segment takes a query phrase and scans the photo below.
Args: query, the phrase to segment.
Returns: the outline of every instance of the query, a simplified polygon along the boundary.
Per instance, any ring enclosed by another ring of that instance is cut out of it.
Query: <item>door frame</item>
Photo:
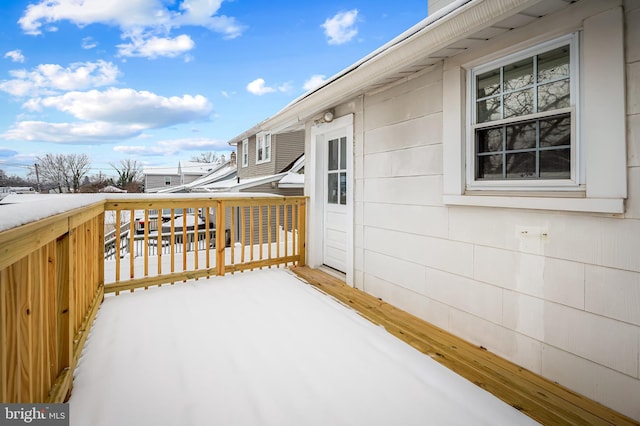
[[[346,283],[353,287],[354,243],[354,209],[355,205],[354,188],[354,157],[353,153],[354,133],[354,114],[349,114],[338,118],[329,123],[322,123],[312,126],[310,132],[310,141],[309,160],[305,166],[305,175],[308,170],[308,193],[309,197],[308,232],[308,264],[312,267],[319,267],[323,265],[324,235],[324,206],[326,199],[324,179],[326,179],[326,134],[345,129],[344,133],[347,138],[347,199],[346,222],[346,257],[345,261],[346,267]]]

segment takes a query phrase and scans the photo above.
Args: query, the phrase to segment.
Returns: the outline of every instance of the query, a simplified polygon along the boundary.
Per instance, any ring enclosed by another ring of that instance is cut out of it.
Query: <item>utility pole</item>
[[[36,162],[34,165],[35,169],[37,185],[37,191],[39,194],[41,190],[40,183],[39,174],[38,165]]]

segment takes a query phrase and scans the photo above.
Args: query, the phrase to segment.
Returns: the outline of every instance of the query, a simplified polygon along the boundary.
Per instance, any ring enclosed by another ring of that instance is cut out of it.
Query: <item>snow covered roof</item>
[[[107,186],[99,190],[99,192],[108,193],[127,193],[127,190],[125,190],[109,185],[111,186]]]
[[[211,163],[207,163],[188,161],[179,161],[179,169],[182,174],[193,175],[201,175],[209,173],[220,166],[220,164],[216,162]]]
[[[237,169],[236,165],[232,165],[230,161],[219,165],[218,165],[209,173],[187,184],[167,188],[163,188],[157,191],[159,193],[174,193],[184,191],[189,191],[224,179],[236,173]]]
[[[201,189],[210,192],[235,192],[260,185],[265,183],[276,182],[286,175],[288,173],[278,173],[280,174],[269,175],[251,178],[247,178],[241,179],[239,183],[237,178],[228,179],[196,187],[193,189]]]
[[[278,186],[284,188],[304,188],[304,174],[300,173],[288,173],[279,180]]]
[[[179,175],[179,168],[177,167],[143,167],[142,173],[145,175]]]

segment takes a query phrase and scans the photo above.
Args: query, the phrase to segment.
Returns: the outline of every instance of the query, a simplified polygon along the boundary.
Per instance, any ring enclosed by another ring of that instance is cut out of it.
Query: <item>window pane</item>
[[[569,55],[570,49],[568,45],[538,55],[538,81],[541,82],[567,77],[568,79],[570,70],[569,63]]]
[[[521,61],[505,66],[503,71],[504,85],[504,91],[516,90],[533,84],[533,58],[528,58]]]
[[[477,122],[481,123],[501,119],[501,102],[500,97],[494,97],[477,102]]]
[[[478,151],[479,153],[500,151],[504,150],[503,149],[502,127],[498,128],[477,130]]]
[[[565,108],[570,106],[570,88],[569,79],[559,81],[538,86],[538,112],[549,111],[555,109]]]
[[[344,172],[340,173],[340,204],[346,205],[347,193],[347,183],[346,174],[347,173]]]
[[[561,116],[542,120],[540,120],[540,147],[560,146],[565,145],[569,146],[571,141],[571,125],[570,116]]]
[[[328,170],[338,170],[338,139],[332,139],[334,140],[329,140],[328,145]]]
[[[506,175],[507,179],[524,179],[535,178],[537,177],[536,170],[536,156],[535,151],[530,152],[507,154],[506,163]]]
[[[490,180],[491,179],[503,179],[503,172],[502,161],[503,155],[501,154],[495,155],[479,156],[477,162],[477,178],[480,179]]]
[[[344,137],[340,139],[340,168],[341,170],[345,170],[347,168],[346,163],[346,147],[347,149],[346,142],[346,137]]]
[[[566,149],[540,151],[540,177],[546,179],[568,179],[571,177],[570,154],[570,148]]]
[[[333,204],[338,204],[338,173],[328,173],[328,183],[327,187],[328,199],[328,203]]]
[[[524,89],[526,90],[519,91],[505,95],[504,98],[504,118],[520,116],[533,113],[533,89]]]
[[[490,96],[500,94],[500,68],[481,74],[476,77],[477,98],[482,98]]]
[[[535,122],[531,122],[527,123],[510,125],[506,127],[506,149],[509,150],[530,149],[536,147],[536,129]]]
[[[258,150],[257,156],[257,160],[260,161],[263,159],[263,151],[261,147],[259,147]]]

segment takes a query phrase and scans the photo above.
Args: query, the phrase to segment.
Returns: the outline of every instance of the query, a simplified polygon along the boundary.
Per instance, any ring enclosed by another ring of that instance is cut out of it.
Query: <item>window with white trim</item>
[[[577,129],[578,60],[577,35],[573,34],[525,50],[473,68],[469,72],[468,82],[469,124],[467,151],[467,189],[564,189],[579,188],[578,142]]]
[[[171,184],[171,177],[169,176],[165,176],[164,179],[165,186],[170,186]]]
[[[256,138],[256,164],[267,162],[271,160],[271,133],[259,133]]]
[[[247,167],[249,163],[249,143],[248,139],[244,139],[242,142],[242,162],[241,160],[242,167]]]

